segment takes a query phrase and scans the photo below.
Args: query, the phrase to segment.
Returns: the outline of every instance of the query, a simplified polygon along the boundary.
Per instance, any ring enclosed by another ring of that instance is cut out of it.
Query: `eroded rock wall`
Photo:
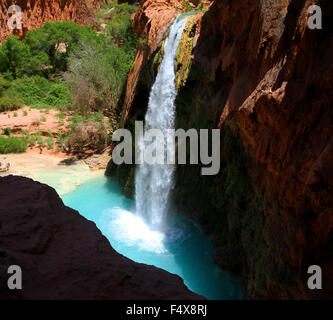
[[[67,20],[76,22],[82,25],[90,25],[94,27],[96,26],[96,16],[95,12],[102,1],[100,0],[86,0],[82,1],[78,0],[52,0],[48,1],[42,0],[18,0],[14,1],[10,0],[0,0],[0,42],[4,41],[7,36],[14,34],[23,37],[29,30],[41,27],[47,22],[56,21],[63,21]],[[13,4],[20,6],[22,10],[22,30],[10,30],[7,24],[9,16],[8,13],[8,8]]]
[[[200,87],[210,78],[214,83],[232,72],[231,82],[222,82],[217,92],[225,91],[227,95],[225,104],[219,99],[205,105],[209,109],[223,107],[219,119],[219,128],[230,127],[238,137],[247,158],[247,170],[256,196],[262,201],[264,220],[261,236],[265,243],[261,250],[261,257],[249,268],[255,271],[247,283],[248,294],[252,297],[291,298],[332,296],[333,206],[332,169],[332,133],[332,78],[333,65],[331,57],[333,51],[332,24],[333,4],[329,1],[266,1],[217,1],[211,11],[203,19],[201,33],[194,55],[197,71],[206,75],[204,81],[194,81]],[[324,291],[310,292],[306,286],[307,268],[312,264],[319,264],[323,269],[327,285]],[[307,9],[315,3],[321,6],[323,14],[323,30],[309,30]]]

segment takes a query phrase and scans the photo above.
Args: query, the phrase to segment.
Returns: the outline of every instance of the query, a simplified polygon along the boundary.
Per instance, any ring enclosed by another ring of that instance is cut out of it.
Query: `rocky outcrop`
[[[220,174],[215,177],[200,177],[200,168],[192,166],[177,166],[177,184],[173,194],[173,202],[197,220],[211,236],[216,249],[216,260],[222,267],[240,275],[248,298],[294,299],[333,297],[332,255],[333,249],[333,200],[332,129],[333,117],[330,109],[332,105],[332,24],[333,4],[330,0],[232,1],[215,1],[206,13],[197,18],[195,25],[195,36],[188,34],[184,45],[191,44],[193,48],[189,72],[183,64],[176,67],[188,74],[186,80],[179,72],[176,78],[181,80],[177,100],[177,127],[188,128],[220,128],[222,137]],[[142,72],[132,69],[132,78],[137,78],[128,92],[125,116],[129,115],[127,124],[131,124],[133,118],[143,114],[149,92],[142,84]],[[308,267],[317,263],[323,270],[324,290],[311,291],[307,289]],[[323,14],[323,30],[310,30],[307,26],[309,5],[320,4]],[[164,14],[146,0],[140,9],[145,12],[154,11],[157,17]],[[130,179],[126,179],[126,170],[121,168],[121,181],[125,181],[127,190]],[[186,62],[188,54],[182,57],[180,52],[177,60]],[[137,15],[135,23],[149,23],[145,20],[139,20]],[[152,46],[153,55],[157,47]],[[152,57],[147,64],[154,62]]]
[[[101,0],[87,0],[83,1],[77,0],[54,0],[50,1],[36,0],[18,0],[14,1],[10,0],[5,0],[0,2],[0,42],[4,41],[7,36],[15,34],[23,37],[29,30],[36,29],[43,26],[45,22],[58,21],[64,21],[66,20],[73,21],[82,25],[90,25],[94,27],[96,26],[96,17],[95,10],[99,7]],[[22,30],[10,30],[7,24],[9,16],[8,13],[8,8],[14,4],[18,6],[22,9]]]
[[[52,188],[23,177],[8,176],[0,179],[0,299],[201,299],[201,297],[189,291],[179,277],[152,266],[136,263],[117,253],[111,246],[107,239],[103,236],[94,223],[85,219],[77,212],[65,206],[57,194]],[[7,285],[8,276],[7,271],[10,265],[19,265],[22,269],[22,290],[8,290]]]
[[[223,130],[230,128],[239,138],[239,142],[246,155],[246,165],[255,197],[261,200],[263,216],[258,228],[262,228],[258,240],[253,239],[260,249],[260,256],[254,251],[249,255],[250,242],[241,245],[248,261],[247,292],[250,297],[296,298],[333,296],[332,267],[333,251],[332,154],[331,150],[333,131],[331,124],[333,119],[330,109],[332,102],[332,87],[331,80],[333,64],[329,57],[333,51],[331,27],[333,4],[329,1],[255,1],[242,2],[232,1],[216,2],[213,8],[203,19],[201,33],[194,55],[196,71],[206,75],[204,80],[197,80],[192,85],[194,91],[208,82],[215,86],[220,83],[209,104],[204,107],[213,110],[222,110],[218,126]],[[323,268],[326,290],[313,292],[307,290],[307,269],[311,264],[318,264]],[[307,9],[315,3],[321,6],[324,17],[324,30],[309,30]],[[226,92],[226,101],[215,99],[216,94]],[[241,222],[241,229],[249,228]],[[194,97],[192,101],[201,99]]]

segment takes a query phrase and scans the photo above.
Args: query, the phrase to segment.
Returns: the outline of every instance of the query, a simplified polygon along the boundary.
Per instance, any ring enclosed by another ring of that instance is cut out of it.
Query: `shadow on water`
[[[95,222],[97,226],[108,239],[115,250],[127,257],[138,262],[153,265],[179,275],[184,279],[184,283],[193,291],[209,299],[242,299],[242,291],[239,282],[227,273],[223,272],[218,266],[213,263],[213,248],[207,235],[203,233],[198,225],[182,215],[169,213],[167,217],[167,223],[164,227],[162,232],[152,229],[139,217],[133,214],[134,202],[122,195],[120,186],[116,180],[103,177],[98,177],[83,184],[73,192],[62,197],[65,204],[79,211],[84,217]]]
[[[167,225],[165,229],[165,233],[166,237],[163,243],[168,251],[173,255],[174,261],[180,268],[185,284],[193,291],[199,293],[209,299],[234,300],[242,298],[242,290],[239,281],[229,274],[221,270],[213,261],[213,257],[214,249],[207,235],[204,234],[199,225],[180,214],[170,214],[169,212]]]

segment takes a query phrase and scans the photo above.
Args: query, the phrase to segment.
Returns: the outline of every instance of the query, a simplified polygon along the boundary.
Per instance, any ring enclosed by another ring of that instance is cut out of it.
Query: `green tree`
[[[24,42],[19,40],[19,36],[9,36],[2,44],[0,48],[0,71],[8,78],[17,78],[22,76],[25,72],[26,62],[31,58],[31,54],[29,46]]]
[[[74,51],[69,60],[69,69],[64,75],[64,79],[70,86],[74,99],[73,106],[75,110],[81,114],[86,115],[92,111],[97,111],[108,112],[112,114],[116,112],[118,101],[126,81],[128,73],[132,65],[132,59],[123,49],[113,45],[109,45],[105,37],[101,35],[96,39],[87,43],[82,43],[80,48]]]
[[[0,49],[0,71],[4,74],[6,78],[10,79],[16,79],[21,77],[25,74],[31,75],[34,74],[42,73],[42,66],[48,64],[48,56],[43,52],[32,52],[30,46],[24,41],[19,40],[18,36],[10,36],[3,43]]]
[[[65,71],[67,67],[67,60],[73,48],[77,47],[79,42],[94,36],[96,32],[89,26],[82,26],[70,21],[57,21],[53,22],[48,22],[41,28],[34,30],[28,32],[25,41],[31,46],[31,51],[35,54],[42,52],[49,57],[49,61],[52,67],[52,72],[61,71]]]
[[[2,74],[0,74],[0,97],[2,96],[5,91],[8,87],[9,85],[5,78],[4,78]]]

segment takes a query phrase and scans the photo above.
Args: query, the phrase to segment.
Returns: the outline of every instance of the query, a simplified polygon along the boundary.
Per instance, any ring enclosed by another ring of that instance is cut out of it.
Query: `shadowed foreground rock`
[[[93,222],[88,221],[77,212],[65,206],[55,191],[50,187],[26,178],[14,176],[9,176],[0,179],[0,299],[201,299],[201,297],[189,291],[179,277],[152,266],[136,263],[122,256],[115,251]],[[9,265],[18,265],[22,267],[23,289],[11,291],[7,288],[8,275],[7,270]]]

